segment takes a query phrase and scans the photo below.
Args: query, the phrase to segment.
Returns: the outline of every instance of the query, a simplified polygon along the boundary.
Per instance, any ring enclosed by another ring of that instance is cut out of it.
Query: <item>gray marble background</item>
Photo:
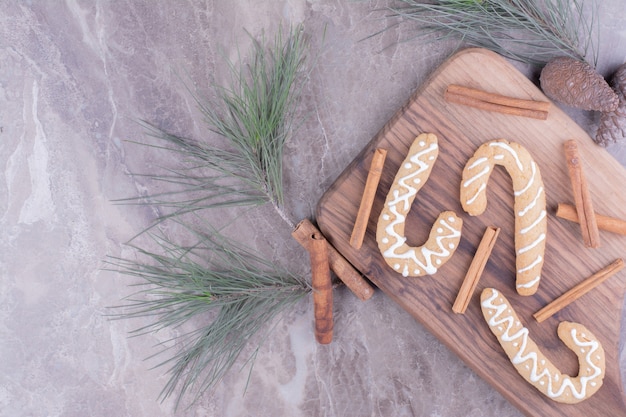
[[[204,126],[187,87],[203,92],[212,81],[225,82],[227,74],[224,56],[234,59],[251,44],[246,31],[254,37],[274,32],[279,24],[303,23],[317,61],[304,91],[303,110],[310,117],[285,151],[288,211],[294,219],[311,216],[319,197],[427,76],[453,52],[455,46],[421,41],[400,42],[414,33],[404,25],[373,38],[363,40],[389,23],[377,9],[387,1],[296,0],[134,1],[2,1],[0,10],[0,416],[277,416],[519,416],[516,410],[380,291],[368,302],[361,302],[343,288],[335,292],[335,341],[327,347],[314,343],[311,300],[303,300],[283,317],[272,337],[262,346],[245,396],[246,372],[235,369],[194,407],[173,413],[171,400],[160,404],[156,399],[166,380],[162,369],[151,369],[159,360],[145,360],[173,331],[129,339],[129,332],[142,324],[141,320],[110,321],[109,308],[131,293],[132,278],[103,270],[105,257],[133,255],[124,244],[158,214],[148,208],[113,204],[111,200],[157,191],[159,185],[129,174],[150,172],[166,162],[163,155],[132,143],[149,141],[136,121],[143,118],[176,132],[211,141],[216,139]],[[279,263],[287,261],[297,270],[307,274],[308,255],[290,238],[290,232],[271,210],[260,209],[242,215],[240,226],[248,241],[264,249]],[[626,1],[606,0],[599,2],[601,48],[598,69],[607,76],[626,60]],[[591,133],[596,116],[568,110]],[[626,146],[616,145],[609,151],[626,164]],[[624,184],[616,184],[616,192],[623,192]],[[219,221],[216,213],[206,217]]]

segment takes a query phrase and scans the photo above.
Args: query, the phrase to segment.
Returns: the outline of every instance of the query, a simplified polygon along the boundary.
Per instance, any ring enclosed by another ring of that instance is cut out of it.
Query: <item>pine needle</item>
[[[556,56],[567,56],[581,60],[587,60],[595,66],[597,59],[597,50],[592,39],[595,16],[593,8],[589,17],[585,16],[581,0],[445,0],[430,2],[411,0],[398,0],[401,4],[386,8],[391,12],[390,17],[398,17],[418,24],[417,28],[424,34],[435,33],[441,39],[456,37],[466,45],[490,49],[508,58],[533,65],[542,66]]]
[[[187,165],[183,168],[166,169],[160,174],[144,174],[153,180],[177,186],[175,191],[142,197],[116,200],[122,203],[148,204],[167,209],[167,213],[157,218],[157,223],[166,219],[209,208],[264,204],[271,203],[282,218],[292,228],[295,224],[284,212],[283,171],[283,150],[286,142],[295,130],[295,113],[301,88],[297,82],[302,75],[306,46],[303,29],[297,26],[285,40],[280,30],[269,48],[253,39],[252,59],[248,64],[237,67],[233,62],[227,62],[234,82],[228,87],[214,85],[216,99],[204,100],[194,96],[209,128],[226,139],[226,150],[201,141],[166,132],[152,123],[142,122],[149,136],[165,141],[163,145],[148,144],[150,147],[170,152]]]
[[[168,329],[181,329],[183,325],[202,323],[199,327],[164,343],[156,356],[170,354],[156,366],[166,366],[169,378],[159,397],[163,400],[175,394],[177,409],[185,395],[192,395],[194,403],[202,393],[215,386],[234,364],[250,340],[262,342],[271,330],[277,316],[312,290],[307,282],[272,263],[244,246],[226,238],[210,225],[202,232],[182,222],[191,219],[201,220],[199,210],[221,207],[250,206],[271,203],[283,220],[293,229],[294,225],[284,211],[282,160],[284,145],[294,130],[294,114],[300,89],[298,83],[304,60],[305,43],[303,28],[297,27],[286,40],[280,31],[269,48],[254,40],[251,62],[239,69],[232,63],[228,63],[234,81],[230,87],[214,86],[217,98],[204,102],[195,97],[210,129],[225,138],[225,146],[221,147],[167,132],[148,122],[142,122],[148,134],[160,141],[146,146],[165,152],[182,167],[164,168],[162,173],[144,175],[173,189],[166,192],[116,201],[128,204],[147,204],[164,210],[155,223],[141,233],[154,239],[157,251],[151,251],[132,245],[140,260],[110,257],[109,265],[118,272],[139,278],[139,291],[127,298],[114,315],[117,319],[150,318],[150,323],[133,331],[136,336]],[[162,235],[148,232],[166,220],[182,226],[195,237],[195,245],[184,246]],[[254,361],[256,350],[245,361],[251,365]]]
[[[191,321],[203,323],[196,329],[167,342],[154,357],[169,353],[168,357],[156,366],[166,366],[169,378],[160,395],[162,401],[176,394],[176,408],[187,394],[193,395],[192,405],[202,393],[212,388],[231,368],[253,336],[261,343],[272,328],[272,324],[280,313],[310,292],[310,285],[302,279],[278,267],[249,249],[214,231],[209,234],[190,229],[197,238],[196,245],[184,247],[163,236],[152,236],[160,249],[157,253],[135,247],[141,260],[111,258],[109,263],[114,270],[140,278],[140,290],[127,298],[124,304],[114,308],[122,311],[112,316],[118,319],[150,318],[153,322],[133,331],[136,336],[168,329],[175,329]],[[252,353],[246,362],[252,363],[256,353]]]

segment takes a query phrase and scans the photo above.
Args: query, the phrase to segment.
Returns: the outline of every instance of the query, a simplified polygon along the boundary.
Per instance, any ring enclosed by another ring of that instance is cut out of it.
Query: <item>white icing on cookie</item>
[[[575,403],[582,401],[595,393],[602,384],[605,367],[605,360],[603,348],[593,335],[582,324],[563,322],[559,325],[558,334],[560,339],[577,355],[579,363],[579,373],[577,377],[572,377],[561,373],[541,352],[534,341],[530,338],[528,329],[522,325],[506,299],[496,289],[486,288],[481,297],[481,305],[484,317],[514,366],[523,377],[548,397],[558,402]]]
[[[530,225],[526,227],[521,229],[520,232],[521,234],[525,234],[530,231],[534,229],[537,225],[545,219],[547,213],[546,210],[542,210],[536,220],[531,223]]]
[[[437,272],[438,268],[446,262],[456,249],[460,240],[462,224],[462,220],[450,211],[441,213],[433,225],[428,239],[422,246],[412,247],[406,244],[405,229],[406,218],[417,193],[425,183],[430,173],[438,155],[438,145],[436,136],[432,134],[423,134],[418,136],[412,145],[395,178],[378,221],[377,234],[377,241],[382,254],[386,262],[395,270],[405,276],[416,276],[431,275]]]
[[[539,245],[544,241],[546,236],[545,234],[541,234],[541,235],[537,237],[537,239],[533,241],[529,244],[519,249],[517,253],[520,255],[525,253],[531,250]]]
[[[537,277],[522,284],[516,284],[516,288],[520,289],[525,288],[532,288],[536,285],[537,285],[540,279],[540,276],[537,276]]]
[[[532,263],[525,267],[517,271],[520,272],[524,272],[524,271],[532,269],[543,260],[542,256],[540,255],[538,255],[536,259]]]
[[[389,258],[400,259],[404,261],[403,265],[402,276],[409,276],[409,269],[408,265],[415,265],[422,269],[425,274],[434,274],[438,271],[434,263],[441,266],[442,262],[441,258],[447,258],[451,255],[456,246],[454,243],[448,243],[447,248],[443,245],[444,240],[457,238],[460,237],[460,231],[451,226],[455,221],[448,223],[446,220],[439,218],[435,224],[440,223],[446,229],[438,228],[434,236],[436,244],[434,250],[424,245],[417,247],[409,247],[405,244],[406,238],[398,234],[395,230],[396,226],[405,220],[404,216],[398,214],[396,222],[393,222],[385,228],[386,233],[394,238],[396,243],[391,245],[388,249],[383,252],[384,257]]]
[[[530,153],[519,144],[500,139],[487,142],[479,147],[473,156],[468,161],[463,171],[460,192],[461,203],[465,211],[474,216],[482,214],[487,206],[487,183],[495,165],[503,165],[512,178],[514,195],[516,264],[516,286],[520,295],[531,295],[536,292],[540,281],[547,228],[546,202],[545,191],[539,170]]]
[[[537,167],[535,162],[533,160],[531,163],[531,176],[527,183],[521,190],[515,191],[514,190],[514,195],[517,196],[524,194],[534,183],[536,174]]]
[[[518,214],[520,216],[524,216],[537,205],[539,200],[543,195],[543,187],[539,187],[535,196],[528,205],[523,208]]]
[[[468,187],[473,183],[478,180],[482,177],[489,173],[491,167],[487,166],[486,166],[479,172],[473,176],[471,177],[463,183],[463,187]]]

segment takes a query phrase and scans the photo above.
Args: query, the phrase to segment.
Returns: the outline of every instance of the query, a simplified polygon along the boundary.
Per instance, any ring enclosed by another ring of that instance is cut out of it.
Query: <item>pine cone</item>
[[[599,74],[588,63],[567,57],[560,57],[552,60],[543,68],[540,77],[540,84],[543,91],[549,98],[567,105],[584,110],[593,110],[606,112],[614,111],[619,103],[619,98],[603,77]]]
[[[594,140],[598,144],[605,147],[612,143],[617,142],[626,138],[626,64],[623,64],[616,72],[613,77],[612,82],[613,88],[619,98],[619,104],[616,110],[609,112],[604,112],[601,116],[598,129]]]

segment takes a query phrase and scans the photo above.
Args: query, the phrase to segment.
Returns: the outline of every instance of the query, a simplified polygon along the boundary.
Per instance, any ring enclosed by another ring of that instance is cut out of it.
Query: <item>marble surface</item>
[[[318,346],[313,339],[311,301],[305,299],[283,316],[271,338],[261,348],[245,395],[247,373],[238,366],[196,405],[173,412],[173,401],[156,401],[166,379],[156,359],[145,359],[155,352],[155,344],[170,339],[171,331],[129,339],[129,332],[142,324],[141,320],[109,320],[110,308],[131,293],[132,278],[103,269],[107,256],[131,256],[125,242],[151,222],[157,213],[149,208],[114,204],[112,200],[157,191],[159,185],[129,174],[150,172],[164,162],[164,155],[132,143],[149,141],[137,121],[150,120],[169,130],[210,141],[218,139],[207,130],[186,87],[204,91],[211,82],[228,79],[224,56],[234,59],[249,46],[250,38],[275,31],[279,24],[303,23],[317,61],[305,89],[302,105],[308,121],[288,145],[285,156],[288,212],[295,219],[311,216],[318,199],[352,159],[438,65],[454,50],[454,45],[417,41],[401,42],[413,33],[404,24],[373,38],[367,38],[389,23],[379,11],[388,1],[299,0],[131,1],[78,0],[28,1],[2,1],[0,25],[0,416],[7,416],[367,416],[517,416],[521,414],[381,292],[363,303],[343,288],[335,292],[335,340],[330,346]],[[308,256],[290,237],[290,232],[271,210],[259,209],[242,216],[241,232],[280,264],[286,260],[301,273],[307,273]],[[606,76],[626,60],[626,1],[604,0],[598,4],[601,46],[598,68]],[[591,133],[596,116],[568,110]],[[626,164],[626,145],[614,145],[608,150]],[[225,213],[206,213],[208,221],[220,222]],[[623,192],[624,184],[616,184],[616,192]]]

